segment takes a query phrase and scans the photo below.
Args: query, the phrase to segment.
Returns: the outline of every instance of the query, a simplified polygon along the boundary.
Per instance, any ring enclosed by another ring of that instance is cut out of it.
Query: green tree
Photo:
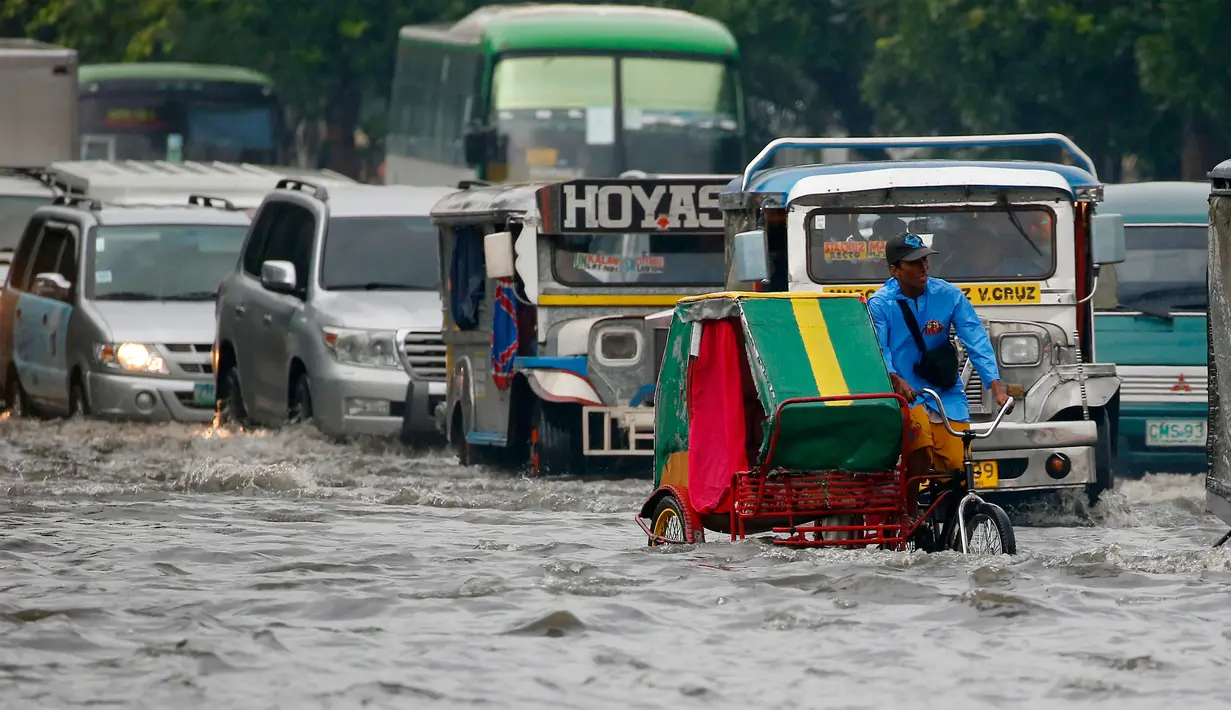
[[[877,35],[873,57],[866,69],[863,85],[865,99],[875,107],[882,128],[891,133],[949,133],[1060,132],[1069,135],[1093,157],[1103,180],[1120,180],[1122,158],[1152,147],[1142,158],[1149,170],[1167,171],[1165,153],[1175,153],[1174,135],[1175,115],[1142,94],[1134,47],[1147,25],[1140,0],[872,0],[872,26]]]

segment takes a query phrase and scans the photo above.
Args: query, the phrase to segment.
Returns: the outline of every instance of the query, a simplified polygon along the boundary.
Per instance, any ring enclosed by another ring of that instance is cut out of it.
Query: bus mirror
[[[486,274],[488,278],[507,278],[514,276],[514,254],[512,234],[506,230],[485,235],[484,241],[484,251]]]
[[[490,144],[489,139],[493,134],[484,128],[475,126],[468,129],[463,138],[464,158],[468,166],[475,167],[485,164],[488,160],[490,151]]]
[[[1119,264],[1125,261],[1126,255],[1124,219],[1121,214],[1097,214],[1092,217],[1091,224],[1091,251],[1094,264],[1099,265]]]
[[[758,282],[769,278],[768,257],[766,235],[762,229],[735,234],[733,241],[737,279],[742,282]]]

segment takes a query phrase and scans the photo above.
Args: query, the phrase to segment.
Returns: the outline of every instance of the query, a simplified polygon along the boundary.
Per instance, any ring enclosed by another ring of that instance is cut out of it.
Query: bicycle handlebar
[[[984,433],[977,433],[972,428],[963,433],[957,432],[952,428],[939,395],[934,391],[928,388],[922,388],[916,392],[916,397],[923,394],[928,394],[936,401],[944,426],[949,433],[955,437],[960,438],[968,437],[978,439],[988,438],[998,426],[1003,418],[1013,406],[1015,401],[1013,397],[1009,396],[1007,401],[1001,408],[992,422],[990,427]]]

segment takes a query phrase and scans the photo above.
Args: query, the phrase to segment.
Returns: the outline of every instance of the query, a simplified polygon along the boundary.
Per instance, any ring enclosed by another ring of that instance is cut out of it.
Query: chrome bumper
[[[99,418],[150,421],[213,422],[215,406],[212,400],[213,380],[192,380],[119,375],[97,372],[87,372],[85,384],[91,415]],[[194,403],[194,388],[198,385],[208,386],[211,399],[209,405]]]
[[[585,406],[582,410],[582,447],[584,456],[654,456],[655,409],[649,407]],[[601,440],[595,441],[590,437],[594,426],[598,426],[602,432]]]
[[[995,460],[1000,463],[1001,472],[996,490],[1035,490],[1082,487],[1096,482],[1095,448],[1097,444],[1097,427],[1094,421],[1061,421],[1032,423],[1002,422],[990,437],[973,442],[972,458],[977,461]],[[1055,478],[1046,471],[1046,461],[1053,453],[1067,456],[1071,463],[1069,472],[1061,478]],[[987,424],[975,423],[971,428],[985,432]]]

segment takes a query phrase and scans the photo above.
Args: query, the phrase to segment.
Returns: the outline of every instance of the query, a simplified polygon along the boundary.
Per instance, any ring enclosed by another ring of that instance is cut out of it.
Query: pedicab
[[[964,439],[964,471],[932,471],[922,476],[907,476],[901,455],[908,431],[910,402],[893,392],[863,294],[724,292],[681,298],[674,309],[656,389],[655,428],[655,488],[636,518],[651,545],[704,542],[706,530],[730,535],[732,541],[767,532],[771,544],[795,547],[876,547],[895,550],[912,549],[1016,554],[1015,535],[1006,512],[976,494],[970,444],[991,434],[1014,403],[1010,398],[991,423],[953,434]],[[944,410],[936,393],[925,389],[916,397],[931,397]],[[907,492],[917,490],[917,505],[912,512]]]

